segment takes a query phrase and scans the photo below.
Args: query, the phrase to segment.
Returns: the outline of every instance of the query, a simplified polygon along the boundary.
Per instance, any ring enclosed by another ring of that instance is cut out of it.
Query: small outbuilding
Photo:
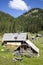
[[[39,56],[39,49],[29,40],[28,39],[28,34],[26,33],[6,33],[3,35],[2,44],[3,45],[4,45],[9,48],[11,48],[12,47],[14,51],[15,53],[16,51],[16,55],[19,51],[19,54],[24,55],[29,55],[30,57],[33,56]]]

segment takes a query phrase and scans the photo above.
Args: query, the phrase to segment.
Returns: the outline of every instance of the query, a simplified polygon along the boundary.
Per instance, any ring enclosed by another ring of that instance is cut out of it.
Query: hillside
[[[32,9],[29,11],[25,13],[17,18],[16,19],[8,14],[4,13],[5,12],[0,12],[0,32],[4,32],[2,33],[7,32],[35,32],[42,31],[43,29],[43,10],[39,8],[35,8],[33,9]]]
[[[22,23],[23,28],[24,26],[24,31],[37,32],[41,30],[43,30],[43,10],[38,8],[33,8],[35,9],[32,9],[29,11],[23,14],[22,16],[18,17],[18,18]]]
[[[2,33],[7,32],[11,32],[12,30],[12,25],[14,24],[15,20],[15,18],[10,15],[0,11],[0,32],[4,32]]]

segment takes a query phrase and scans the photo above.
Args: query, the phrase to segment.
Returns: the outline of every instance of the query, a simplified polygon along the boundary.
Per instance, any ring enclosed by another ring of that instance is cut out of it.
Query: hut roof
[[[29,40],[26,40],[26,43],[34,50],[38,53],[39,53],[39,49]]]
[[[2,42],[3,41],[25,41],[27,36],[27,33],[5,33],[3,36]]]

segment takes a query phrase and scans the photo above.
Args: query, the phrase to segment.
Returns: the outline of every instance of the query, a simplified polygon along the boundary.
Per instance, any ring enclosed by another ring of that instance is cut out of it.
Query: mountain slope
[[[29,11],[25,13],[19,17],[18,18],[20,22],[21,20],[22,24],[23,24],[26,25],[22,27],[25,27],[25,31],[36,32],[41,31],[39,30],[43,30],[43,10],[38,8],[33,8],[35,9],[32,9]]]
[[[8,14],[4,13],[5,12],[0,12],[0,32],[4,32],[2,33],[7,32],[37,32],[43,30],[43,10],[39,8],[36,8],[32,9],[29,11],[25,13],[17,18],[16,19]]]
[[[15,20],[15,18],[10,15],[0,11],[0,32],[11,32],[12,30],[12,25],[14,24]]]

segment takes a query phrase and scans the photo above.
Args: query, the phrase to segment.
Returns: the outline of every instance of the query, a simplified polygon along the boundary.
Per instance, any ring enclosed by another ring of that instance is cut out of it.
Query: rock
[[[23,58],[19,58],[15,57],[14,59],[13,57],[13,61],[21,61],[22,59]]]
[[[41,37],[41,34],[36,34],[36,37]]]
[[[14,58],[11,60],[16,61],[18,61]]]
[[[1,51],[6,51],[3,49],[1,49]]]
[[[16,60],[21,61],[23,59],[21,58],[15,58]]]
[[[32,39],[35,39],[35,36],[32,36]]]
[[[21,55],[19,51],[15,51],[13,54],[17,56]]]

